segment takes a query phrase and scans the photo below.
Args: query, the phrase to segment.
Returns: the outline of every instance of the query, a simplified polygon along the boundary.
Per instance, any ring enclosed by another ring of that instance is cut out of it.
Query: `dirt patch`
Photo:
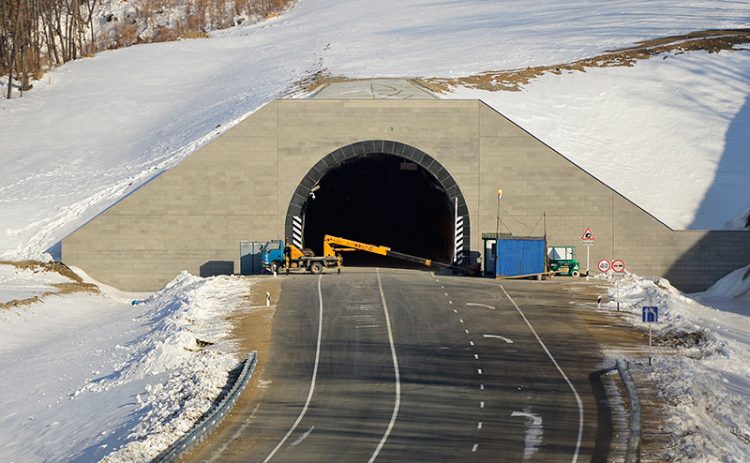
[[[437,93],[444,93],[457,86],[493,91],[518,91],[532,80],[549,73],[560,75],[563,72],[586,72],[586,68],[598,68],[620,66],[633,66],[636,61],[648,59],[661,55],[666,59],[666,53],[680,54],[689,51],[707,51],[712,54],[724,50],[737,50],[739,45],[750,43],[750,29],[734,29],[730,30],[716,30],[698,31],[687,34],[671,36],[638,42],[634,46],[610,51],[594,57],[579,60],[569,63],[530,67],[522,69],[499,71],[489,71],[474,75],[447,79],[437,78],[416,80],[422,85]]]
[[[30,305],[42,301],[45,297],[52,296],[59,296],[70,294],[83,292],[92,293],[99,293],[99,289],[96,285],[84,282],[81,277],[63,263],[59,262],[19,261],[0,261],[0,265],[10,265],[20,269],[28,269],[34,271],[55,272],[71,280],[71,282],[59,283],[51,284],[56,290],[47,291],[42,294],[23,299],[14,299],[8,302],[0,303],[0,310],[13,308]]]
[[[619,66],[633,66],[636,61],[648,59],[661,55],[667,60],[668,53],[681,54],[690,51],[706,51],[710,53],[738,50],[738,46],[750,43],[750,29],[728,29],[726,30],[706,30],[636,42],[633,46],[609,51],[600,55],[567,63],[508,70],[488,71],[468,76],[452,78],[418,78],[415,82],[435,93],[445,93],[456,87],[465,87],[491,91],[519,91],[532,80],[549,73],[559,75],[565,72],[586,72],[586,68],[599,68]],[[366,80],[371,79],[353,79],[332,75],[326,68],[304,76],[294,87],[310,94],[324,85],[340,82]]]

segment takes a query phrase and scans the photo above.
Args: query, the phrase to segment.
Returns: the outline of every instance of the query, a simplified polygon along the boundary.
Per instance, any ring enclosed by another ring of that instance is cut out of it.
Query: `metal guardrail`
[[[625,459],[625,463],[637,463],[640,459],[641,435],[641,412],[640,403],[636,387],[629,370],[628,364],[625,360],[617,359],[616,364],[618,371],[623,382],[627,393],[630,406],[630,430]]]
[[[250,353],[244,363],[242,369],[235,382],[229,391],[219,403],[215,405],[211,411],[186,434],[180,438],[169,447],[163,451],[152,460],[152,463],[162,463],[173,462],[191,450],[197,444],[201,442],[212,432],[216,429],[235,404],[240,394],[245,388],[255,369],[257,362],[257,354],[255,351]]]

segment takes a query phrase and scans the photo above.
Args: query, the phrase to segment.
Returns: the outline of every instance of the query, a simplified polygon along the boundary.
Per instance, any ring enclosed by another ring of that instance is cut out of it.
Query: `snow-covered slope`
[[[3,430],[0,446],[0,462],[58,461],[97,461],[110,453],[110,462],[148,461],[188,430],[209,407],[227,381],[228,373],[238,362],[232,341],[227,338],[232,325],[224,318],[238,308],[249,289],[249,281],[234,277],[199,278],[183,273],[161,291],[132,307],[128,295],[102,286],[102,294],[79,294],[50,297],[34,305],[0,311],[0,410],[0,426]],[[6,275],[14,270],[8,266],[0,265]],[[197,341],[216,343],[207,347]],[[21,295],[25,294],[25,285],[20,284]],[[57,274],[46,274],[49,281]]]
[[[492,92],[470,89],[456,89],[450,97],[482,99],[585,169],[673,228],[713,229],[730,228],[730,222],[750,207],[750,51],[697,52],[668,54],[637,63],[634,67],[589,68],[583,73],[548,74],[528,84],[522,92]]]
[[[296,81],[318,70],[346,76],[455,76],[483,71],[565,62],[645,39],[703,29],[746,26],[750,17],[750,3],[717,1],[585,1],[572,4],[558,0],[489,2],[479,0],[395,1],[352,0],[343,2],[305,0],[286,15],[267,22],[216,34],[212,39],[135,46],[75,62],[49,74],[21,99],[0,100],[0,155],[3,162],[0,179],[0,256],[7,258],[36,257],[121,196],[173,164],[268,101],[292,90]],[[483,95],[502,112],[511,115],[538,136],[637,201],[648,196],[648,208],[673,227],[719,227],[739,214],[745,189],[733,190],[746,177],[748,136],[740,124],[747,119],[748,51],[664,61],[671,71],[659,71],[662,61],[568,77],[546,77],[523,93],[498,97]],[[655,169],[671,174],[659,178],[660,201],[642,193],[653,187],[640,173]],[[647,128],[638,144],[631,139],[639,127]],[[714,175],[723,170],[732,171],[729,177]],[[682,185],[694,185],[687,196]],[[679,158],[682,169],[674,168],[674,160]],[[719,92],[708,86],[723,83]],[[690,131],[698,123],[700,136]],[[672,130],[687,121],[682,131]],[[611,89],[609,98],[600,89]],[[650,162],[664,156],[664,163]],[[651,163],[639,167],[642,158]],[[642,83],[645,73],[652,79]]]

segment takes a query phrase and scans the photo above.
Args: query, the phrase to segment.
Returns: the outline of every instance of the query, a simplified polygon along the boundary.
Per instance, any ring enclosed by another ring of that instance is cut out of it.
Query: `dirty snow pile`
[[[0,461],[93,461],[105,458],[112,462],[148,461],[188,430],[210,406],[227,382],[228,372],[238,364],[233,342],[228,339],[231,326],[225,317],[238,309],[243,296],[248,293],[248,281],[233,277],[201,278],[182,273],[162,290],[136,305],[130,303],[132,295],[104,287],[101,294],[76,294],[63,297],[49,296],[39,303],[0,312],[0,370],[4,371],[0,378],[0,403],[3,438],[0,442]]]
[[[671,461],[706,461],[745,462],[750,460],[750,378],[750,277],[750,265],[727,276],[705,292],[688,297],[679,292],[664,279],[651,279],[628,275],[619,280],[619,293],[623,317],[647,331],[647,325],[641,322],[642,306],[655,306],[659,307],[659,322],[653,325],[654,361],[651,367],[645,359],[639,359],[630,364],[635,370],[649,377],[664,404],[665,419],[664,430],[672,435],[672,442],[663,450],[662,458]],[[614,301],[616,297],[616,288],[611,287],[609,300]],[[616,303],[611,301],[607,308],[610,312]],[[724,310],[716,309],[713,305],[720,305]]]
[[[586,0],[577,2],[557,0],[491,2],[480,0],[395,1],[352,0],[345,2],[303,0],[287,13],[275,19],[216,33],[209,39],[150,44],[99,53],[94,57],[72,62],[46,75],[22,98],[0,101],[0,153],[3,163],[0,178],[0,259],[40,258],[61,239],[125,195],[172,166],[268,102],[300,90],[299,82],[318,72],[347,77],[454,77],[480,72],[568,62],[597,55],[614,48],[631,46],[637,41],[707,29],[748,27],[750,2],[652,0],[648,2]],[[750,117],[750,51],[712,53],[688,53],[665,60],[658,58],[629,67],[599,69],[573,75],[547,76],[514,95],[479,95],[496,108],[673,227],[722,228],[750,208],[750,167],[748,121]],[[461,88],[448,96],[462,97]]]

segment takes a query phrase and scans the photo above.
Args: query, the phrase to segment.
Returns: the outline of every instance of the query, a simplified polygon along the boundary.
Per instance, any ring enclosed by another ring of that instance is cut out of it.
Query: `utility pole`
[[[497,264],[499,244],[499,236],[500,214],[500,200],[502,196],[503,190],[499,188],[497,191],[497,217],[496,226],[495,245],[495,249],[493,258],[495,270],[497,268]]]

